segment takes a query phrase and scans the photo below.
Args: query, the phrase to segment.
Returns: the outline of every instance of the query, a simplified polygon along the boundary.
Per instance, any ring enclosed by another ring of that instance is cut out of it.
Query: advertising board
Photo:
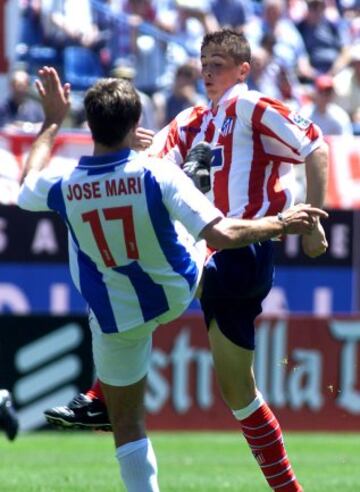
[[[67,233],[61,219],[54,213],[31,213],[21,210],[15,206],[0,206],[0,313],[27,314],[80,314],[85,312],[85,305],[71,281],[67,264]],[[313,260],[303,256],[298,236],[288,236],[284,242],[275,242],[276,256],[276,271],[274,287],[262,306],[266,315],[279,315],[305,313],[326,316],[336,313],[354,313],[359,311],[358,277],[360,269],[356,268],[355,239],[359,234],[356,224],[358,212],[333,210],[324,225],[329,242],[329,249],[326,255]],[[196,301],[192,307],[196,309]]]
[[[358,371],[360,352],[360,317],[319,318],[309,317],[273,318],[261,317],[258,322],[255,370],[259,388],[280,419],[284,428],[290,430],[327,430],[358,431],[360,412],[360,383]],[[90,335],[86,317],[26,316],[22,317],[6,316],[1,318],[0,343],[0,387],[6,387],[12,390],[23,430],[42,427],[45,423],[42,413],[46,408],[67,403],[76,394],[89,388],[94,377],[91,352]],[[199,429],[228,430],[235,429],[238,425],[221,399],[216,382],[205,328],[201,316],[195,313],[187,313],[178,320],[158,328],[155,334],[146,398],[147,419],[150,429]]]

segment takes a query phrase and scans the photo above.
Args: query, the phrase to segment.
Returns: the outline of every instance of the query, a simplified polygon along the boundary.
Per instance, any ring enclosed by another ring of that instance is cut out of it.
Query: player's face
[[[237,83],[244,80],[242,66],[245,64],[236,65],[232,57],[221,48],[213,44],[210,44],[202,50],[201,55],[202,74],[207,94],[213,104],[217,104],[225,92],[231,87]]]

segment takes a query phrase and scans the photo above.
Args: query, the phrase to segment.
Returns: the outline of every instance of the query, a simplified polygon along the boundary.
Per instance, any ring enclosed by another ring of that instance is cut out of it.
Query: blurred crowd
[[[139,92],[143,103],[142,126],[156,130],[165,125],[181,110],[206,101],[200,75],[199,54],[203,35],[224,26],[245,32],[252,48],[252,71],[248,84],[250,89],[260,90],[270,96],[281,100],[318,124],[326,135],[360,135],[360,0],[76,0],[19,0],[20,22],[15,64],[9,76],[9,94],[5,100],[0,100],[0,127],[35,131],[42,120],[42,112],[33,87],[33,80],[43,64],[57,67],[63,80],[71,83],[73,91],[72,111],[66,124],[71,129],[85,128],[82,94],[99,77],[107,76],[127,78],[132,81]]]

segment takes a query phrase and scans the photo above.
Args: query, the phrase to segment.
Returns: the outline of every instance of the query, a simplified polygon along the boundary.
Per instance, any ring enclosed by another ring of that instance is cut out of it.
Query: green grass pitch
[[[114,453],[112,435],[107,433],[54,431],[23,434],[11,444],[0,434],[0,492],[120,492],[124,490],[120,484],[119,472]],[[241,435],[236,433],[186,432],[151,432],[150,436],[158,457],[160,486],[162,492],[264,492],[269,491]],[[304,487],[305,492],[360,492],[359,458],[360,454],[360,434],[337,434],[287,433],[284,438],[296,472]]]

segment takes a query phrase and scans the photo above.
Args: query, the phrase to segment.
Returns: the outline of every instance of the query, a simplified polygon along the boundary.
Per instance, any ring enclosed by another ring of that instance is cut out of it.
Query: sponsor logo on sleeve
[[[304,130],[305,130],[311,125],[311,121],[307,119],[300,114],[296,112],[291,112],[289,115],[289,119],[296,125],[300,128]]]

